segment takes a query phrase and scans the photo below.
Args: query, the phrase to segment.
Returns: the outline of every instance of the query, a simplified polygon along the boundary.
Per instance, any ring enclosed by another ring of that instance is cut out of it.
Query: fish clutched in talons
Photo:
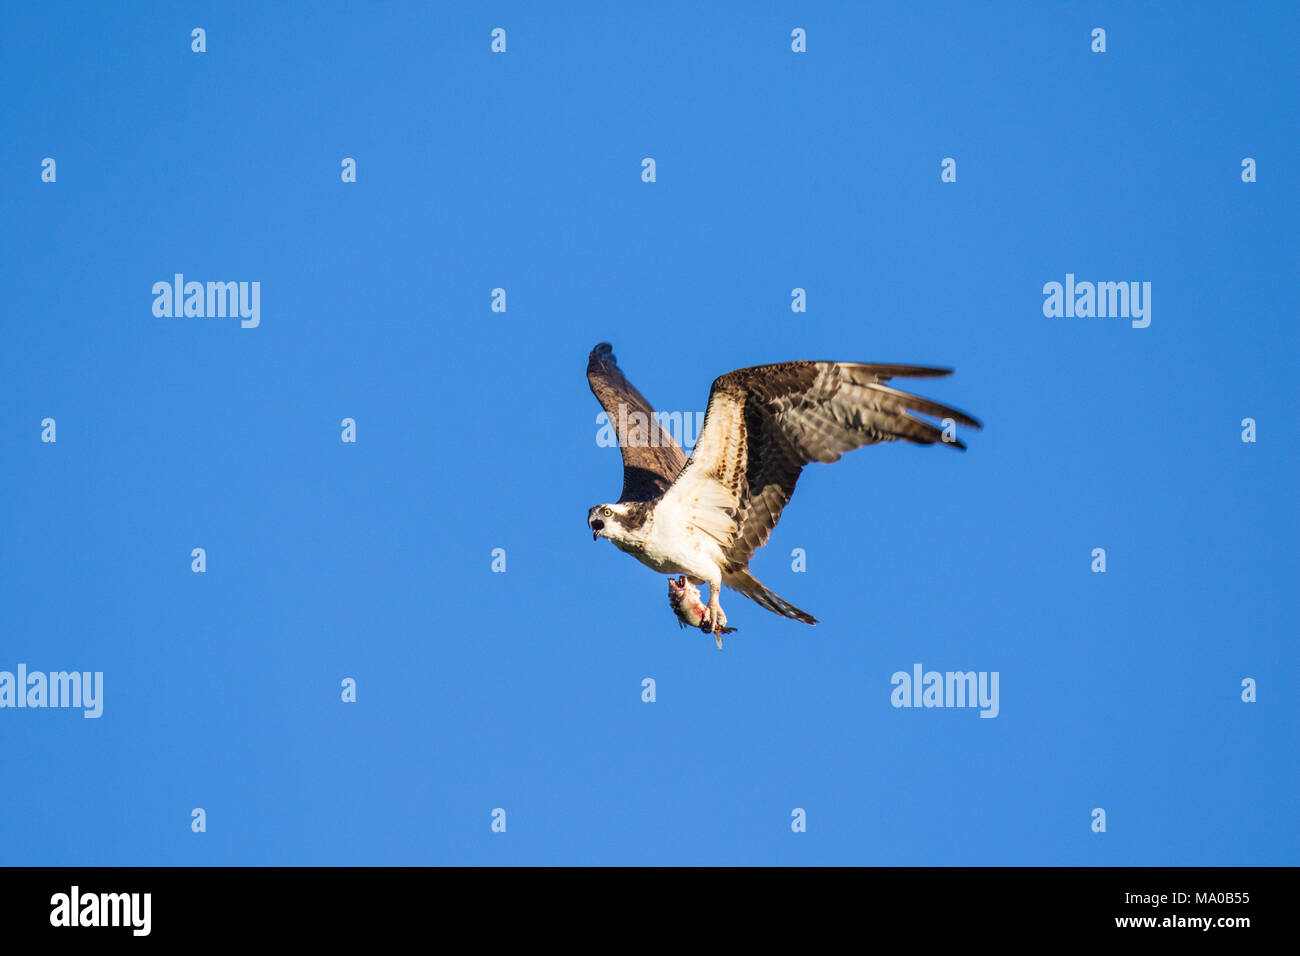
[[[722,635],[734,632],[737,628],[723,626],[716,628],[711,624],[707,605],[702,602],[698,588],[687,580],[684,575],[675,579],[669,578],[668,585],[670,605],[679,621],[679,627],[697,627],[706,633],[713,633],[720,650],[722,646]]]

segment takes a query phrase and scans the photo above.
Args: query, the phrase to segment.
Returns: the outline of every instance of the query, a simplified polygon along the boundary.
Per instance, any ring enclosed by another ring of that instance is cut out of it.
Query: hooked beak
[[[599,532],[604,529],[604,522],[598,520],[591,522],[590,526],[593,532],[593,541],[597,541],[599,537]]]

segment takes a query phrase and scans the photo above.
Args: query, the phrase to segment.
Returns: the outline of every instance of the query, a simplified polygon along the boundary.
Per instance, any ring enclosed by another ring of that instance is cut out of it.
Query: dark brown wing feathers
[[[591,390],[604,409],[617,436],[624,466],[624,481],[619,502],[652,500],[666,492],[686,464],[686,457],[669,432],[661,427],[650,404],[624,376],[608,343],[600,343],[590,352],[587,375]]]
[[[937,377],[949,374],[951,370],[916,366],[819,362],[794,362],[736,370],[717,378],[710,393],[710,410],[717,395],[742,403],[745,423],[745,480],[736,517],[739,528],[727,553],[734,569],[744,568],[755,550],[766,542],[793,492],[803,466],[811,462],[834,462],[846,451],[878,442],[904,440],[922,444],[941,442],[965,449],[959,440],[943,442],[943,429],[908,413],[914,411],[974,428],[983,426],[964,412],[883,384],[892,377]]]

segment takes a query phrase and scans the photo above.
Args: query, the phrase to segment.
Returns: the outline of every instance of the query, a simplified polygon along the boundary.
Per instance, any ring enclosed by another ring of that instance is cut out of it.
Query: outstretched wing
[[[669,432],[661,427],[650,404],[627,380],[618,366],[610,344],[601,342],[590,352],[587,375],[591,390],[604,409],[617,436],[624,467],[624,479],[620,502],[652,500],[666,492],[685,466],[686,457]]]
[[[812,462],[834,463],[846,451],[878,442],[902,440],[928,445],[944,439],[941,429],[908,413],[914,411],[979,429],[982,424],[961,411],[900,391],[883,383],[894,377],[941,377],[952,370],[915,366],[801,361],[739,369],[719,377],[712,385],[704,427],[689,462],[659,506],[715,540],[728,564],[727,574],[746,567],[753,552],[765,543],[792,494],[803,466]],[[945,442],[964,450],[962,441]]]

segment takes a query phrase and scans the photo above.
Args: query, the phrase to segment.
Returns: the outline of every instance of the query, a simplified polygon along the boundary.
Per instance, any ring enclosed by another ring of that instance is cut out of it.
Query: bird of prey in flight
[[[904,440],[919,444],[944,443],[965,450],[954,434],[909,413],[915,412],[975,428],[982,424],[963,412],[885,385],[892,378],[932,378],[950,374],[952,370],[908,365],[796,361],[740,369],[720,376],[712,383],[704,424],[689,461],[644,397],[625,378],[608,343],[600,343],[590,353],[587,371],[589,386],[617,430],[625,475],[619,501],[590,508],[587,521],[594,540],[604,537],[660,574],[684,576],[689,585],[709,585],[708,606],[698,627],[715,635],[720,650],[727,619],[719,603],[720,586],[727,585],[773,613],[814,625],[817,619],[768,590],[748,570],[749,559],[767,540],[790,499],[804,464],[836,462],[845,451],[880,442]],[[693,620],[678,608],[684,592],[680,580],[670,582],[670,600],[681,619]]]

